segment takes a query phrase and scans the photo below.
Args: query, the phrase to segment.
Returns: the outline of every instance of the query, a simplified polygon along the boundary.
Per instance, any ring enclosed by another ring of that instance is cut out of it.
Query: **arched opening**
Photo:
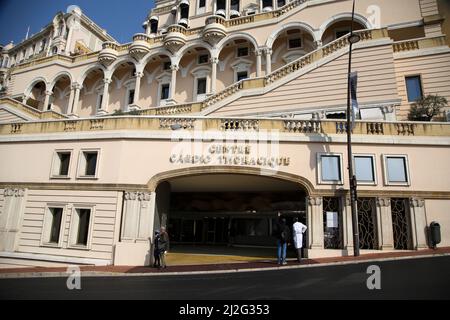
[[[158,30],[158,24],[159,18],[155,16],[152,16],[150,19],[150,34],[156,35]]]
[[[210,60],[211,56],[209,51],[206,47],[200,46],[196,46],[190,48],[184,52],[179,64],[180,70],[184,70],[179,73],[177,79],[177,96],[180,102],[201,101],[205,99],[210,90],[211,76],[211,67]]]
[[[161,105],[164,105],[169,97],[171,82],[171,61],[168,54],[160,53],[162,54],[154,54],[147,59],[144,70],[144,76],[141,81],[140,100],[141,105],[146,107],[157,107]]]
[[[179,6],[180,14],[179,12],[180,19],[178,23],[180,25],[186,28],[188,28],[189,22],[189,1],[185,0],[182,0]]]
[[[230,7],[230,19],[232,19],[240,17],[240,0],[231,0]]]
[[[349,33],[351,29],[351,18],[345,18],[345,19],[337,21],[328,26],[323,33],[322,38],[322,44],[325,45]],[[353,27],[354,31],[358,30],[362,30],[366,29],[366,26],[360,22],[354,21]]]
[[[274,227],[277,222],[279,213],[286,218],[290,227],[295,216],[306,225],[306,206],[307,188],[296,182],[282,179],[276,177],[235,173],[207,173],[173,177],[160,182],[156,190],[156,205],[154,225],[155,231],[162,226],[166,227],[170,236],[172,252],[191,253],[223,254],[273,257],[276,240],[273,236]],[[291,256],[295,254],[292,249]]]
[[[53,86],[50,90],[54,93],[50,99],[51,106],[52,110],[56,111],[60,113],[64,113],[66,114],[70,112],[69,107],[69,100],[72,81],[68,74],[62,74],[56,78],[53,82]]]
[[[314,37],[312,33],[299,25],[293,24],[294,25],[284,27],[276,36],[272,45],[272,52],[271,61],[272,65],[271,69],[275,70],[301,57],[314,50],[315,50]]]
[[[117,111],[128,111],[130,106],[132,105],[135,100],[136,84],[136,68],[134,63],[130,61],[124,61],[116,65],[111,77],[112,82],[109,86],[109,98],[108,109],[104,111],[109,113],[113,113]],[[136,97],[136,101],[138,101],[140,97]]]
[[[217,91],[222,90],[236,82],[249,78],[253,78],[256,77],[256,57],[255,55],[256,45],[251,38],[237,35],[235,38],[227,39],[223,45],[219,45],[221,49],[218,57],[220,62],[218,66],[217,75],[217,82],[216,87]]]
[[[94,68],[88,71],[85,76],[82,80],[82,90],[78,106],[74,106],[74,110],[77,110],[80,117],[86,117],[95,115],[100,108],[103,101],[103,88],[104,72],[99,66],[98,68]]]
[[[27,95],[27,99],[24,103],[38,110],[42,111],[47,110],[48,106],[44,106],[46,88],[46,84],[43,80],[39,80],[32,84],[29,89]]]
[[[224,18],[226,18],[226,0],[216,0],[216,6],[215,15],[222,16]]]

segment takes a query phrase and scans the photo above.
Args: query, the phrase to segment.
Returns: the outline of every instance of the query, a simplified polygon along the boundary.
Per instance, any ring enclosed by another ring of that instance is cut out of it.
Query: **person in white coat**
[[[299,222],[298,218],[294,218],[293,231],[293,239],[295,247],[297,251],[298,262],[301,262],[302,255],[303,239],[303,235],[306,230],[307,230],[307,226],[306,226],[300,222]]]

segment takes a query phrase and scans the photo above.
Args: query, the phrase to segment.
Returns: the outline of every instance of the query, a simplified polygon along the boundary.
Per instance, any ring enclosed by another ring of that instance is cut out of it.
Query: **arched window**
[[[216,0],[216,10],[215,14],[224,17],[222,18],[226,18],[226,0]]]
[[[56,46],[52,48],[52,54],[57,54],[58,53],[58,49]]]
[[[231,19],[236,18],[240,16],[240,13],[239,0],[231,0],[230,11],[230,17]]]
[[[158,30],[158,17],[154,16],[150,18],[150,33],[152,34],[156,34]]]
[[[262,11],[264,12],[268,12],[273,10],[273,0],[262,0]]]

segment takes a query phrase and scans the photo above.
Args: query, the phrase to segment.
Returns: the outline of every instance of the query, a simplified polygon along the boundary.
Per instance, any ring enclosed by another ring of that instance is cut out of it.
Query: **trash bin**
[[[441,235],[440,224],[434,221],[430,224],[430,237],[432,248],[435,249],[437,244],[439,244],[441,241]]]

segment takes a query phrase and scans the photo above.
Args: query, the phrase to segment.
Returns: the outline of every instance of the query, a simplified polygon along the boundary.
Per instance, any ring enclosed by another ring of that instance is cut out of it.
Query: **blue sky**
[[[16,44],[24,39],[29,26],[30,28],[30,35],[39,32],[41,28],[50,23],[57,12],[61,11],[65,12],[70,5],[77,5],[82,9],[84,13],[121,43],[131,42],[133,33],[143,32],[142,25],[149,11],[154,5],[154,0],[0,0],[0,43],[5,45],[12,41]]]

